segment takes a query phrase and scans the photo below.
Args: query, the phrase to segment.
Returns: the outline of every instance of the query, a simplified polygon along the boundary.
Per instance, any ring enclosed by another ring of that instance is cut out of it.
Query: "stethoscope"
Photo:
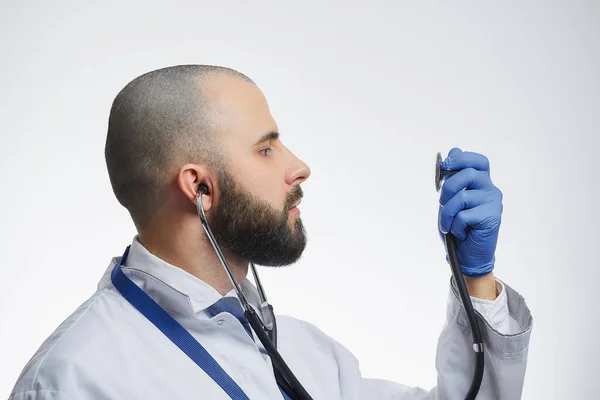
[[[197,211],[206,234],[218,257],[225,270],[230,281],[244,309],[244,314],[262,344],[270,357],[274,368],[274,372],[277,383],[293,398],[299,400],[312,400],[312,398],[297,379],[283,359],[277,349],[277,329],[276,320],[272,306],[268,303],[266,295],[253,263],[249,264],[255,281],[261,304],[260,308],[263,318],[262,320],[251,305],[250,305],[235,278],[232,271],[215,239],[207,221],[202,204],[202,195],[209,195],[208,187],[204,184],[200,184],[198,189],[196,203]]]
[[[464,307],[469,324],[472,332],[473,340],[473,348],[476,357],[475,359],[476,363],[472,383],[464,400],[471,400],[475,399],[480,388],[483,377],[484,367],[484,359],[482,335],[476,319],[473,307],[460,267],[457,254],[457,247],[456,238],[451,232],[444,235],[452,272],[453,278],[456,284],[461,301]],[[442,160],[441,153],[438,152],[436,157],[435,174],[435,188],[438,193],[441,188],[441,182],[447,178],[457,173],[459,171],[442,171],[440,164]]]
[[[196,206],[203,227],[244,309],[245,316],[272,360],[276,381],[289,395],[298,400],[312,400],[312,398],[294,375],[281,356],[277,349],[277,326],[273,308],[268,302],[265,292],[253,263],[249,264],[255,281],[261,304],[260,308],[263,318],[262,320],[247,300],[235,278],[209,226],[202,204],[202,195],[209,195],[209,190],[205,184],[200,184],[198,188]],[[453,277],[456,284],[460,298],[465,309],[473,337],[473,347],[476,357],[476,364],[473,379],[465,400],[475,400],[482,382],[484,366],[483,340],[468,291],[460,269],[457,253],[455,236],[449,232],[444,234]],[[442,171],[440,164],[442,160],[441,153],[437,153],[435,169],[435,189],[439,192],[443,181],[459,171]]]

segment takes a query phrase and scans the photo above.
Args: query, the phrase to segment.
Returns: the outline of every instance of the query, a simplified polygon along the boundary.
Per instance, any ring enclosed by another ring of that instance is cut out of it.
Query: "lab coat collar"
[[[168,263],[149,252],[139,241],[137,234],[133,239],[123,270],[130,278],[167,311],[195,318],[208,314],[206,309],[223,297],[210,285],[182,269]],[[260,301],[257,289],[247,278],[239,283],[248,301],[260,315]],[[102,289],[108,284],[112,285],[110,278],[112,270],[121,256],[113,258],[98,285],[98,289]],[[237,297],[236,291],[233,289],[224,296]]]

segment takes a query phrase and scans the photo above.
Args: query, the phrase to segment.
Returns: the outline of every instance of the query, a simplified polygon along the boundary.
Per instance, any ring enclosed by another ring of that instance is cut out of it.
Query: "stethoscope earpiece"
[[[198,196],[196,204],[197,211],[206,234],[222,265],[234,289],[241,304],[245,311],[244,314],[251,326],[271,358],[275,371],[276,380],[280,386],[284,387],[290,396],[293,394],[295,399],[304,400],[312,400],[312,398],[304,388],[287,365],[277,350],[277,326],[273,308],[268,302],[261,282],[256,271],[254,264],[250,261],[250,268],[254,277],[260,301],[260,310],[262,314],[262,321],[257,313],[248,302],[244,293],[236,280],[232,271],[211,230],[202,206],[202,194],[209,194],[207,185],[201,183],[198,187]]]
[[[202,194],[207,195],[209,194],[209,190],[207,186],[208,185],[202,184],[199,185],[198,190],[198,194]]]

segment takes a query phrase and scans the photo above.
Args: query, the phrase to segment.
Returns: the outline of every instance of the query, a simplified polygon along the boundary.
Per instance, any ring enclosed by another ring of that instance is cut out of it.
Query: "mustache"
[[[288,196],[285,204],[286,204],[285,210],[287,211],[288,209],[292,207],[292,205],[298,201],[303,198],[303,191],[299,184],[297,185],[292,188],[288,194]]]

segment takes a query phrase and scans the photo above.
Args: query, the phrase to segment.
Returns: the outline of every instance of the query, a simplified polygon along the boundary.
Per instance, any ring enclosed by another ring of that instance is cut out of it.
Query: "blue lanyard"
[[[115,287],[123,296],[127,300],[202,369],[234,400],[250,400],[244,392],[207,351],[194,337],[147,294],[126,276],[121,268],[131,246],[128,246],[123,255],[111,272],[111,281]],[[290,398],[280,388],[285,399]]]

